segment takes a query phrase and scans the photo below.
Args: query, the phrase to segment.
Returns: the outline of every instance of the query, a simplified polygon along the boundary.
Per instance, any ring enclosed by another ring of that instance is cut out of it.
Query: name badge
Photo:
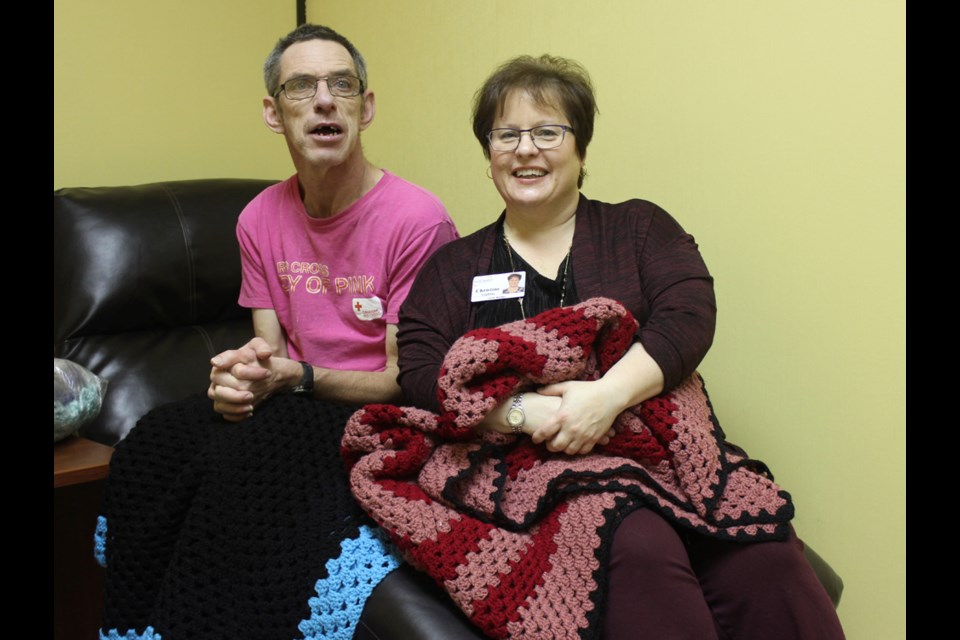
[[[478,302],[503,299],[519,298],[524,296],[525,280],[525,271],[474,276],[472,287],[471,302]]]
[[[352,303],[352,307],[358,319],[365,321],[371,321],[383,317],[383,308],[381,300],[376,296],[368,298],[353,298]]]

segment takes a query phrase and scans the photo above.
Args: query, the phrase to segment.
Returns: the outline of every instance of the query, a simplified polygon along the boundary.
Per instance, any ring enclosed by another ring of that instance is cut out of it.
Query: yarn
[[[156,636],[143,636],[144,640],[198,638],[205,640],[350,637],[343,630],[355,624],[367,595],[398,562],[350,495],[344,468],[338,454],[344,423],[357,408],[289,394],[281,394],[261,404],[251,419],[230,424],[212,411],[210,400],[203,394],[150,411],[117,447],[112,459],[96,535],[106,567],[104,635],[148,628]]]
[[[727,443],[709,403],[702,378],[695,373],[672,390],[624,411],[614,422],[615,437],[586,456],[552,453],[528,438],[474,429],[488,413],[514,393],[565,380],[596,380],[615,364],[632,344],[638,323],[622,305],[610,299],[594,298],[571,307],[551,309],[535,317],[494,328],[472,330],[453,344],[442,365],[438,381],[441,414],[385,405],[368,405],[349,418],[342,444],[352,492],[362,507],[386,531],[408,562],[431,576],[474,623],[491,638],[555,639],[598,638],[606,585],[606,564],[615,526],[631,510],[650,507],[675,524],[724,540],[760,541],[785,538],[794,511],[790,496],[774,483],[764,467]]]
[[[301,622],[298,627],[307,640],[350,640],[353,636],[365,602],[379,582],[391,571],[400,566],[401,561],[383,532],[370,526],[360,526],[357,539],[344,539],[341,543],[341,553],[339,557],[326,561],[326,568],[328,577],[317,581],[315,588],[317,595],[308,601],[311,611],[310,618]]]
[[[109,383],[77,363],[62,358],[54,358],[54,443],[76,432],[84,425],[95,418],[100,412],[104,395]]]
[[[147,626],[143,633],[138,633],[132,629],[122,633],[116,629],[112,629],[105,633],[102,630],[99,635],[101,640],[163,640],[161,635],[155,632],[154,628]]]
[[[97,517],[97,522],[94,535],[94,558],[101,567],[106,567],[106,556],[107,520],[103,515]]]

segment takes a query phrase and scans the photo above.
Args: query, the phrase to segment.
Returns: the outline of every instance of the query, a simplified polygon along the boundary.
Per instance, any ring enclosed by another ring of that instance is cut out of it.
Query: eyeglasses
[[[359,78],[347,75],[339,75],[319,78],[308,76],[295,77],[280,85],[279,90],[274,94],[276,98],[282,91],[289,100],[301,100],[315,97],[320,80],[325,81],[331,95],[338,97],[353,97],[359,95],[363,92],[363,84]]]
[[[551,149],[560,146],[563,142],[566,132],[575,133],[571,126],[555,124],[550,125],[544,125],[528,129],[500,128],[491,130],[487,135],[490,147],[493,151],[510,152],[518,148],[523,133],[529,133],[531,140],[536,147],[541,150]]]

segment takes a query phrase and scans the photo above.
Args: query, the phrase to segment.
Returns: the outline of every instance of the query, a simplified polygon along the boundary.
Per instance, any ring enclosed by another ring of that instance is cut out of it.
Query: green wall
[[[836,567],[847,585],[839,612],[849,638],[905,638],[905,8],[896,0],[771,1],[607,0],[589,6],[569,0],[471,3],[449,0],[311,1],[307,18],[344,32],[367,56],[378,104],[377,120],[364,137],[372,160],[432,190],[443,199],[463,233],[489,223],[502,209],[468,122],[471,95],[493,67],[512,55],[550,53],[578,59],[593,73],[601,112],[587,160],[586,195],[609,202],[640,196],[664,206],[695,236],[716,281],[720,316],[715,345],[701,367],[721,421],[731,439],[768,464],[796,501],[798,533]],[[152,3],[114,0],[55,2],[55,186],[91,186],[198,177],[285,177],[293,171],[283,142],[262,125],[260,65],[269,48],[294,24],[294,2],[261,0]]]
[[[296,26],[295,0],[167,0],[158,3],[141,0],[54,0],[54,187],[124,185],[164,180],[223,177],[284,178],[295,172],[283,143],[262,124],[261,99],[264,94],[261,70],[262,62],[279,37]]]

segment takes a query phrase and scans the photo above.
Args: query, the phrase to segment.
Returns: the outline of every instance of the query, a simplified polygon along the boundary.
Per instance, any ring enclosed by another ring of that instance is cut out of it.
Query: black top
[[[539,273],[514,250],[508,249],[503,237],[503,226],[500,222],[497,231],[497,238],[491,259],[489,273],[511,273],[518,271],[526,271],[526,281],[523,297],[488,301],[480,303],[475,315],[473,325],[469,329],[494,327],[523,318],[520,307],[521,303],[528,319],[548,309],[559,307],[562,299],[565,307],[579,302],[576,291],[573,273],[574,269],[572,254],[568,266],[566,257],[559,266],[555,279],[551,279]],[[566,266],[566,277],[564,281],[564,271]]]

